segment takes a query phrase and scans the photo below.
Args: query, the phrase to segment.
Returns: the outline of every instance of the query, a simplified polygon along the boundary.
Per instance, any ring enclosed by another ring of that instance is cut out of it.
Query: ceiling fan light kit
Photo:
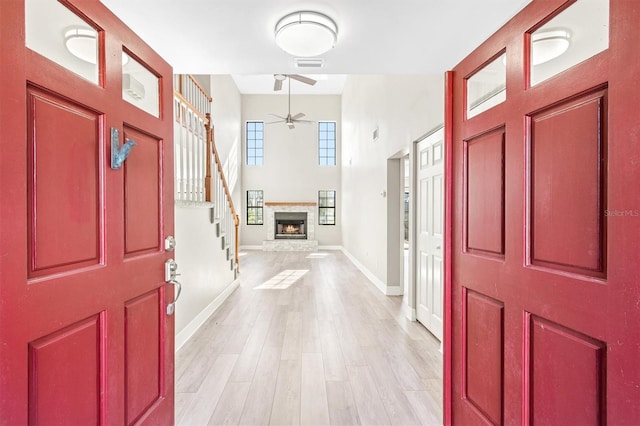
[[[308,11],[298,11],[285,16],[278,21],[275,27],[275,40],[277,45],[283,50],[291,55],[304,58],[318,56],[332,49],[337,41],[338,26],[330,17],[318,12]]]

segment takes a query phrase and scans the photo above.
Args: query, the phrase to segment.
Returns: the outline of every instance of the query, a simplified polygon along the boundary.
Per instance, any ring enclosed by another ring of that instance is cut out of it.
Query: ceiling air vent
[[[324,59],[320,58],[295,58],[294,61],[296,68],[313,69],[318,69],[324,67]]]
[[[144,85],[130,74],[124,72],[122,79],[123,90],[131,96],[136,100],[142,100],[145,96],[145,89]]]

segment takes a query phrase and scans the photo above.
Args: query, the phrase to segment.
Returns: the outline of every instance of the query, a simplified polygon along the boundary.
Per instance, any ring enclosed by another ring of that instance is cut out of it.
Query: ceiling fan
[[[312,86],[316,84],[317,81],[311,78],[296,74],[274,74],[274,91],[281,91],[283,82],[288,76],[289,79],[293,79]]]
[[[315,121],[307,120],[302,120],[300,119],[306,115],[303,113],[299,113],[292,116],[291,113],[291,78],[311,85],[316,84],[315,80],[299,75],[293,75],[275,74],[276,84],[273,90],[280,90],[282,85],[282,81],[288,77],[288,115],[285,117],[274,114],[268,114],[270,115],[279,119],[279,120],[265,123],[267,124],[282,123],[286,123],[290,130],[295,128],[295,123],[312,123]]]

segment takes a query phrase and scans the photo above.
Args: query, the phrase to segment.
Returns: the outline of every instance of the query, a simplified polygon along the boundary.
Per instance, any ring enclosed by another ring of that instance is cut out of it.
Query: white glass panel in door
[[[25,6],[26,46],[32,50],[75,73],[95,84],[99,83],[98,61],[99,55],[98,30],[57,1],[53,0],[27,0]]]
[[[583,0],[577,1],[531,34],[530,43],[530,77],[532,87],[587,59],[607,49],[609,44],[609,0]]]
[[[502,54],[466,80],[466,117],[470,118],[499,104],[506,100],[506,78],[505,53]]]
[[[159,117],[160,104],[159,103],[159,79],[143,65],[125,52],[122,53],[122,98],[126,101],[156,117]]]

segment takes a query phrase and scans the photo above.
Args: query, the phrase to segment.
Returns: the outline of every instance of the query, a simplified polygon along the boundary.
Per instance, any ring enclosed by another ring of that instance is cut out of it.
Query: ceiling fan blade
[[[264,124],[271,124],[282,123],[286,121],[284,120],[279,120],[277,121],[267,122]]]
[[[305,116],[305,114],[303,113],[299,113],[291,117],[293,121],[294,120],[297,120]]]
[[[269,115],[280,119],[281,120],[285,120],[288,118],[275,114],[270,114],[272,113],[268,114]]]
[[[274,91],[280,91],[282,88],[282,81],[284,80],[275,79],[274,84]]]
[[[317,81],[311,78],[296,74],[292,74],[294,75],[289,75],[289,78],[296,80],[309,85],[315,85]]]

